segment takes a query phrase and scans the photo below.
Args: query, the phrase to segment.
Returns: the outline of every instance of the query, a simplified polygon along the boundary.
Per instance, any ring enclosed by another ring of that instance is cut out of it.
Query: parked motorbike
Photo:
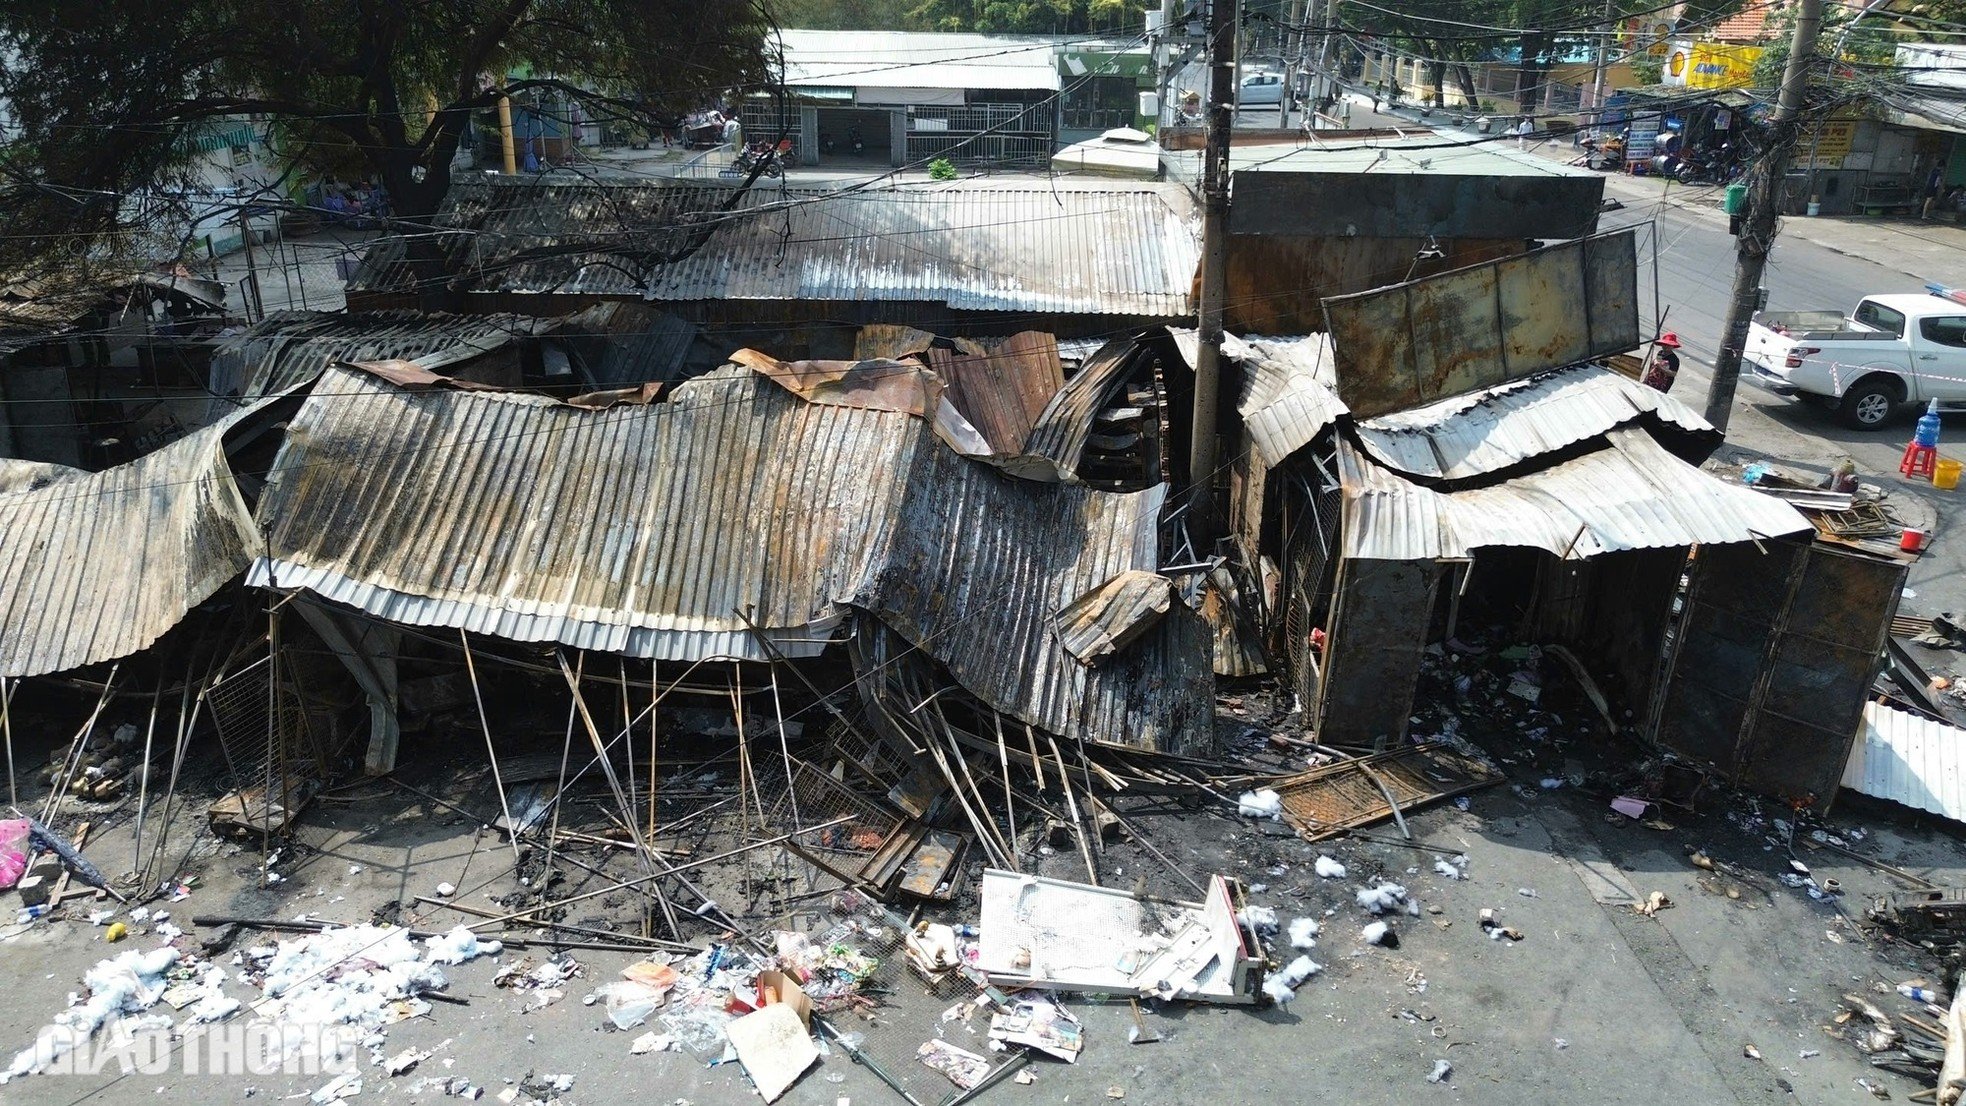
[[[836,148],[833,136],[827,132],[821,132],[819,136],[819,144],[822,154],[828,156],[834,154]]]
[[[1598,170],[1615,170],[1623,168],[1627,140],[1621,135],[1600,140],[1593,137],[1585,137],[1581,143],[1585,151],[1583,162],[1585,167]]]
[[[864,145],[861,133],[857,126],[849,126],[847,133],[848,143],[854,155],[859,156],[864,154]]]
[[[760,141],[748,144],[737,156],[734,163],[737,170],[748,174],[762,162],[763,166],[762,175],[772,178],[782,177],[784,170],[784,162],[779,149],[767,142]]]

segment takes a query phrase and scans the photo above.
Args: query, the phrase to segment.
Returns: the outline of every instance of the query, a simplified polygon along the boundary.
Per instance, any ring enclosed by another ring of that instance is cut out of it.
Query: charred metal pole
[[[1759,306],[1760,282],[1775,235],[1781,189],[1796,143],[1823,13],[1823,0],[1802,0],[1770,132],[1769,141],[1748,194],[1745,217],[1737,243],[1737,264],[1729,314],[1715,362],[1705,413],[1707,421],[1725,434],[1728,424],[1750,323]]]
[[[1236,66],[1237,0],[1211,0],[1209,15],[1210,97],[1204,171],[1204,208],[1198,337],[1188,478],[1190,531],[1198,551],[1210,547],[1222,532],[1214,496],[1219,448],[1217,429],[1226,292],[1229,199],[1229,158]]]

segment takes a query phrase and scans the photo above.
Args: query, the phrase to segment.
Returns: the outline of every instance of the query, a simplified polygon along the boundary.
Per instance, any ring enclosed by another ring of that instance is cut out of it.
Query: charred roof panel
[[[226,463],[221,440],[225,431],[252,412],[241,412],[226,421],[201,429],[132,463],[94,474],[44,471],[53,481],[32,480],[26,490],[0,493],[0,645],[0,677],[46,675],[126,656],[148,647],[246,567],[257,538],[250,515]]]
[[[942,447],[929,423],[911,414],[806,401],[748,368],[731,366],[677,388],[670,403],[584,412],[541,397],[479,391],[407,391],[340,369],[297,416],[260,505],[269,554],[252,568],[252,584],[308,589],[390,620],[665,659],[768,658],[744,619],[763,627],[784,654],[811,657],[823,649],[850,606],[872,611],[946,666],[963,685],[1001,710],[1055,733],[1123,744],[1194,743],[1207,729],[1182,700],[1206,674],[1206,640],[1176,618],[1094,671],[1077,664],[1051,632],[1051,614],[1124,571],[1155,569],[1159,491],[1125,495],[1013,479]]]
[[[1344,498],[1342,531],[1345,556],[1391,560],[1429,560],[1466,557],[1480,547],[1533,547],[1574,560],[1619,550],[1747,541],[1811,529],[1805,517],[1785,503],[1717,479],[1670,454],[1643,429],[1625,428],[1608,432],[1606,448],[1488,486],[1452,492],[1423,487],[1378,464],[1341,437],[1338,454]]]

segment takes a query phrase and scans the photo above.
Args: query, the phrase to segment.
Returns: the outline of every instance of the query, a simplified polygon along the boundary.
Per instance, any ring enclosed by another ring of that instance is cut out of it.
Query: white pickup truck
[[[1757,313],[1750,326],[1743,359],[1746,382],[1776,394],[1814,401],[1837,412],[1846,425],[1859,429],[1881,428],[1901,404],[1937,399],[1942,409],[1966,409],[1966,292],[1929,285],[1927,294],[1890,294],[1865,297],[1849,315],[1821,311]]]

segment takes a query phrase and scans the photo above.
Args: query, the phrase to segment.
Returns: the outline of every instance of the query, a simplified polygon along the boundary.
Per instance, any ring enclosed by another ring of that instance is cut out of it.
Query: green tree
[[[284,145],[276,152],[298,164],[359,164],[389,191],[397,218],[414,226],[436,212],[450,186],[452,158],[474,114],[508,94],[542,89],[583,104],[590,118],[663,126],[722,90],[767,82],[766,16],[753,0],[261,0],[7,0],[0,8],[0,94],[15,120],[0,152],[0,209],[10,213],[0,261],[65,263],[111,249],[134,229],[130,197],[175,181],[186,160],[187,137],[214,120],[248,113],[270,118]]]
[[[1130,33],[1138,20],[1137,10],[1123,0],[923,0],[909,13],[913,22],[926,29],[938,31],[1045,34]]]

